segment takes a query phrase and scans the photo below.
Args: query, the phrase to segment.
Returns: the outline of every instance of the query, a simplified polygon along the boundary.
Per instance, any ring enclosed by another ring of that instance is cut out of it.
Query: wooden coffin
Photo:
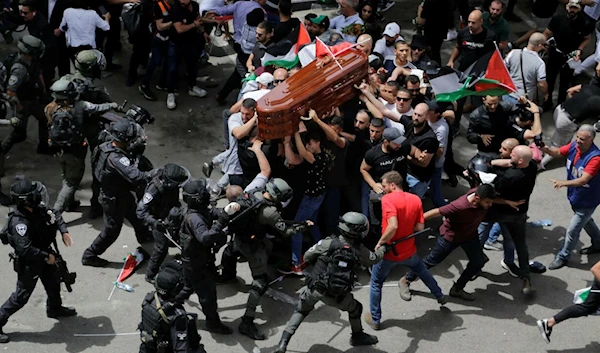
[[[353,85],[358,84],[368,77],[368,63],[367,56],[362,52],[356,49],[350,49],[336,57],[342,69],[332,60],[317,59],[280,84],[257,102],[259,137],[263,139],[276,139],[291,135],[298,130],[299,121],[301,116],[308,116],[308,109],[313,108],[320,117],[360,93]]]

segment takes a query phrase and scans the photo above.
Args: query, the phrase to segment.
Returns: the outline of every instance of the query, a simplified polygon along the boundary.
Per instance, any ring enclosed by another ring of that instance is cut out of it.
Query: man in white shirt
[[[72,7],[65,10],[59,28],[55,30],[55,35],[66,32],[66,36],[67,46],[73,58],[80,50],[87,49],[96,49],[96,27],[107,32],[110,28],[109,23],[110,17],[110,13],[105,14],[103,19],[83,1],[79,1],[74,4],[79,8]]]
[[[394,59],[395,55],[395,48],[394,44],[398,41],[405,39],[400,35],[400,27],[396,22],[392,22],[387,24],[383,33],[383,37],[376,42],[375,47],[373,51],[382,55],[385,60]]]
[[[357,12],[358,2],[357,0],[339,0],[341,15],[333,18],[330,23],[330,29],[336,33],[340,34],[345,42],[357,43],[357,36],[353,30],[351,30],[350,26],[355,24],[364,25],[364,23]]]

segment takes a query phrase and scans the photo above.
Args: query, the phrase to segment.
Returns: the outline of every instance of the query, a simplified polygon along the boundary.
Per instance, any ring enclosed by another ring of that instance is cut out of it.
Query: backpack
[[[176,206],[171,208],[168,215],[165,219],[164,222],[172,238],[179,244],[180,242],[180,233],[182,225],[184,221],[185,215],[187,211],[186,207]],[[169,246],[175,246],[169,242]]]
[[[356,269],[360,263],[360,258],[354,248],[348,244],[343,244],[338,237],[333,237],[328,253],[318,258],[325,263],[325,270],[318,274],[316,280],[316,286],[330,296],[342,296],[348,294],[352,289],[356,276]]]
[[[124,26],[128,33],[130,38],[134,38],[139,31],[141,26],[140,24],[142,15],[142,4],[126,4],[123,8],[121,16]]]
[[[57,146],[61,148],[66,148],[80,146],[83,144],[85,138],[82,132],[81,133],[82,128],[76,118],[72,114],[70,110],[59,109],[52,114],[49,134],[49,138],[52,146]]]
[[[229,233],[238,236],[242,235],[251,236],[254,228],[253,223],[257,223],[255,217],[259,210],[259,206],[263,204],[262,200],[259,199],[252,194],[254,193],[244,193],[233,201],[240,205],[240,209],[230,217],[230,221],[228,225]]]

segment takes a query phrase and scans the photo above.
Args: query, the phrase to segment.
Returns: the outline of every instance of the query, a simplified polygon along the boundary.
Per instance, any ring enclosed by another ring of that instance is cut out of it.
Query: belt
[[[573,122],[575,122],[575,119],[563,108],[562,104],[558,106],[557,109],[561,109],[560,110],[567,118],[569,120]]]

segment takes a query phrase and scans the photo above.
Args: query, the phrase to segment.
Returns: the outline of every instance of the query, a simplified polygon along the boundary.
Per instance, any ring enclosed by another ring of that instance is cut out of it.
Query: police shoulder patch
[[[371,252],[370,251],[369,258],[372,261],[376,260],[377,257],[375,253]]]
[[[187,338],[187,333],[185,332],[181,333],[177,333],[177,340],[180,341],[185,341]]]
[[[285,222],[281,221],[280,221],[275,224],[275,228],[281,231],[285,230],[286,227]]]
[[[149,193],[145,193],[142,200],[143,204],[147,204],[151,202],[153,199],[153,195]]]
[[[125,157],[121,157],[119,160],[120,163],[127,167],[130,166],[130,162],[129,158]]]
[[[19,80],[17,76],[13,75],[11,75],[9,79],[8,84],[10,86],[12,86],[18,83]]]
[[[27,225],[23,224],[24,223],[20,223],[15,226],[16,233],[17,232],[20,236],[24,237],[27,232]]]

